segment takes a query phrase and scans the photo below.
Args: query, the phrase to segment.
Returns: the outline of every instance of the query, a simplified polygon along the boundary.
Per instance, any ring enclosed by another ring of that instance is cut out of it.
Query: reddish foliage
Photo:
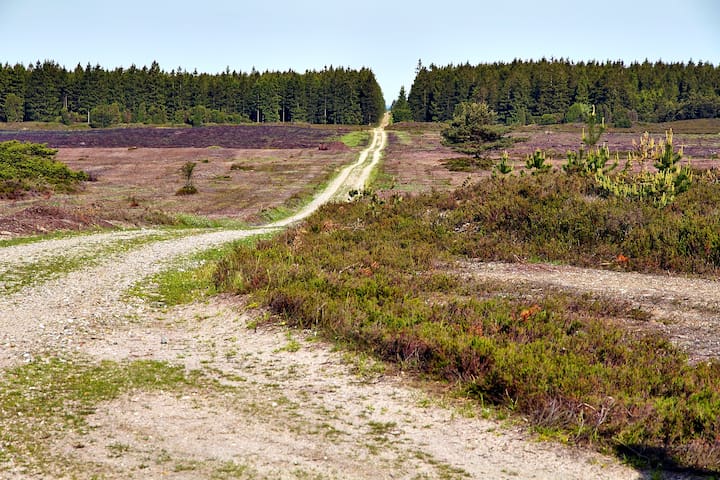
[[[347,148],[344,144],[331,140],[352,130],[339,127],[327,128],[291,125],[264,125],[254,125],[212,126],[192,128],[161,128],[141,127],[72,131],[0,131],[0,141],[16,140],[43,143],[53,148],[86,147],[116,148],[120,147],[165,148],[186,148],[190,147],[203,148],[214,146],[229,148],[315,148],[323,144],[326,150],[338,150]]]
[[[526,321],[540,311],[542,309],[536,304],[535,304],[530,307],[521,311],[520,316],[521,320]]]

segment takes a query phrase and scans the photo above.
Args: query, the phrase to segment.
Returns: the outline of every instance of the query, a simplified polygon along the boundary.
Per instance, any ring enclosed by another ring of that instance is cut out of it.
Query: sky
[[[149,65],[156,60],[164,71],[175,69],[212,73],[226,70],[320,70],[327,66],[359,68],[368,67],[374,71],[388,104],[397,97],[402,84],[409,92],[419,59],[423,65],[473,64],[520,59],[563,58],[575,61],[604,60],[687,62],[691,60],[720,65],[720,0],[496,0],[351,0],[63,0],[0,0],[0,63],[32,63],[50,59],[72,70],[77,65],[98,64],[105,68]]]

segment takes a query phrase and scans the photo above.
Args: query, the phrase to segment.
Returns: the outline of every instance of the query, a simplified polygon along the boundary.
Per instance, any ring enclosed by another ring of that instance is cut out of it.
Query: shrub
[[[21,97],[10,92],[5,98],[2,110],[5,121],[10,122],[22,122],[24,117],[24,99]]]
[[[485,151],[509,145],[513,141],[506,137],[507,129],[496,124],[497,114],[485,103],[462,102],[456,106],[453,119],[441,133],[446,143],[462,153],[471,154],[478,159],[481,153]]]
[[[50,190],[61,191],[73,191],[81,181],[86,181],[90,177],[84,172],[71,170],[64,164],[55,160],[54,157],[57,151],[40,144],[18,142],[19,141],[0,142],[0,198],[15,198],[29,191],[46,191]]]
[[[559,123],[562,117],[561,115],[557,114],[544,114],[539,118],[538,123],[541,125],[553,125]]]
[[[176,195],[189,195],[197,193],[197,188],[193,185],[192,178],[196,164],[195,162],[186,162],[180,169],[185,182],[184,186],[179,189],[176,193]]]
[[[532,154],[527,155],[526,160],[526,169],[531,170],[533,175],[547,172],[551,169],[551,165],[546,163],[545,163],[547,159],[545,151],[538,149]]]
[[[493,167],[493,173],[497,172],[503,175],[506,175],[512,172],[513,168],[508,162],[509,158],[507,151],[505,151],[501,157],[500,161]]]
[[[621,109],[614,113],[613,122],[613,126],[617,128],[632,128],[632,122],[629,115],[627,110]]]
[[[571,105],[565,115],[565,122],[570,123],[582,122],[586,122],[592,111],[592,107],[590,104],[582,103],[575,103]]]
[[[688,166],[679,166],[682,158],[682,146],[678,151],[674,150],[672,129],[666,135],[665,142],[661,144],[649,139],[649,135],[645,134],[641,139],[637,151],[630,154],[626,167],[620,175],[610,176],[605,171],[596,171],[595,176],[598,186],[603,193],[617,196],[646,199],[651,199],[656,206],[664,207],[673,202],[676,196],[688,190],[692,184],[693,176],[692,172]],[[642,163],[649,159],[653,161],[657,172],[651,172],[643,171],[637,174],[630,171],[630,166],[635,158],[639,158]]]

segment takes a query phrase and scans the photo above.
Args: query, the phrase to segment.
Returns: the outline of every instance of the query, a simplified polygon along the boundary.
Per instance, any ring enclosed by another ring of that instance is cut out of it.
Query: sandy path
[[[309,216],[322,205],[332,200],[339,201],[347,201],[349,192],[353,190],[363,190],[372,171],[379,161],[382,151],[386,145],[387,135],[384,129],[389,120],[389,114],[386,114],[380,126],[372,130],[372,138],[368,147],[361,152],[356,162],[342,169],[325,190],[317,196],[301,211],[291,216],[268,225],[270,227],[284,227],[297,222]]]
[[[99,245],[103,245],[113,241],[122,241],[161,233],[161,230],[146,229],[117,232],[111,232],[88,235],[81,235],[64,238],[48,240],[37,242],[6,247],[0,249],[0,276],[18,266],[30,264],[54,255],[72,255],[85,252],[90,252]]]
[[[651,314],[653,318],[650,327],[664,331],[672,341],[686,350],[693,360],[720,357],[720,336],[717,332],[720,325],[720,282],[716,280],[663,275],[650,275],[637,273],[587,269],[561,265],[485,262],[464,262],[458,265],[462,274],[481,279],[488,279],[514,283],[523,282],[535,288],[557,288],[581,293],[585,292],[630,302]]]
[[[237,299],[219,298],[209,304],[184,306],[167,312],[149,312],[141,328],[110,329],[86,345],[85,351],[97,358],[114,360],[133,359],[165,360],[215,372],[236,390],[224,395],[184,396],[168,393],[136,393],[102,405],[89,418],[90,434],[65,436],[55,442],[55,451],[108,478],[209,478],[228,463],[247,470],[245,478],[289,479],[302,478],[337,479],[457,479],[478,478],[501,479],[641,479],[643,475],[606,456],[534,440],[516,426],[485,418],[479,409],[414,388],[401,373],[385,371],[370,360],[345,355],[318,341],[312,331],[289,331],[279,328],[247,328],[252,317]],[[123,455],[111,455],[115,445],[123,445]],[[174,471],[191,464],[190,471]]]
[[[232,241],[286,227],[309,216],[323,204],[334,199],[347,199],[347,192],[353,189],[362,188],[370,172],[376,164],[385,145],[384,126],[387,122],[387,115],[382,125],[373,130],[371,144],[361,152],[357,161],[343,169],[327,188],[296,214],[258,229],[192,234],[176,239],[153,242],[124,254],[114,255],[94,267],[71,272],[57,279],[24,288],[13,295],[0,296],[0,366],[9,366],[30,360],[37,352],[64,350],[78,348],[75,338],[80,331],[88,334],[100,326],[122,322],[126,319],[143,315],[145,307],[141,304],[128,304],[121,294],[138,281],[163,269],[173,258]],[[151,230],[103,233],[0,248],[0,275],[10,278],[12,269],[54,258],[91,253],[112,242],[119,242],[159,232]]]

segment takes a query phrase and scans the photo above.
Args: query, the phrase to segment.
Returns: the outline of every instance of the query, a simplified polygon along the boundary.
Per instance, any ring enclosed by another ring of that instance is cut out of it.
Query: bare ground
[[[137,393],[103,405],[89,419],[91,434],[57,439],[54,449],[86,470],[113,478],[207,478],[231,463],[244,471],[242,478],[500,478],[595,478],[620,479],[643,478],[640,474],[602,455],[534,440],[516,425],[482,418],[482,411],[416,387],[401,373],[376,366],[371,360],[343,355],[316,339],[312,331],[290,331],[280,328],[247,328],[254,314],[232,299],[218,299],[209,304],[172,309],[139,328],[114,330],[87,344],[85,351],[98,358],[119,360],[129,358],[161,359],[211,371],[236,388],[224,395],[206,396]],[[299,345],[291,349],[286,346],[294,339]]]

